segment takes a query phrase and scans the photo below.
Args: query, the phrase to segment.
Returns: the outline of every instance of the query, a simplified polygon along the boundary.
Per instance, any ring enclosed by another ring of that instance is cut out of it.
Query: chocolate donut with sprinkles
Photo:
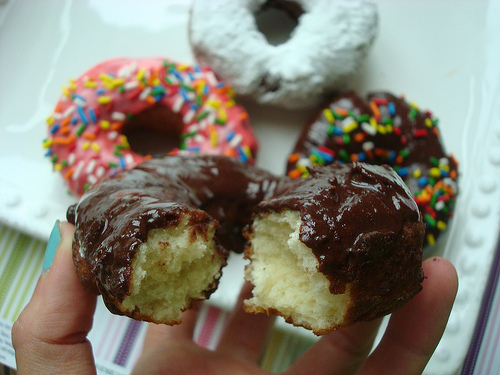
[[[244,162],[254,163],[257,145],[246,110],[235,102],[233,90],[223,82],[208,68],[183,64],[168,59],[159,58],[117,58],[99,63],[63,88],[63,94],[48,119],[48,136],[43,142],[55,170],[60,171],[71,193],[78,197],[99,179],[117,170],[130,168],[156,155],[148,149],[135,151],[134,136],[139,136],[148,130],[154,137],[159,134],[171,141],[172,147],[157,153],[184,154],[217,154],[235,157]]]
[[[308,167],[333,163],[364,162],[372,164],[388,164],[402,177],[412,193],[426,225],[425,247],[427,251],[434,245],[445,230],[453,214],[457,193],[458,163],[453,156],[447,154],[441,141],[437,118],[429,111],[422,111],[416,104],[386,92],[370,93],[365,100],[353,92],[346,92],[337,96],[310,121],[306,124],[294,149],[288,160],[287,172],[290,177],[303,177],[308,175]]]

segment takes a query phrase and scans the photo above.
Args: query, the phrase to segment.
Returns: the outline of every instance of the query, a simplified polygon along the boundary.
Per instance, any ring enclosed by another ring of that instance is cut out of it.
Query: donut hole
[[[129,119],[124,125],[121,132],[126,136],[132,151],[141,155],[152,155],[154,156],[166,154],[173,149],[178,148],[181,142],[181,137],[183,126],[182,118],[180,114],[176,113],[166,106],[161,104],[155,104],[154,106],[137,114]]]
[[[250,258],[251,262],[246,271],[246,278],[254,285],[253,297],[245,301],[245,308],[252,312],[276,312],[290,322],[311,329],[318,334],[329,330],[337,325],[341,325],[350,303],[349,285],[346,289],[346,293],[334,295],[330,293],[330,283],[326,276],[318,271],[319,262],[311,249],[301,242],[299,236],[302,221],[298,212],[289,210],[279,213],[272,213],[255,220],[253,224],[253,236],[251,240]]]
[[[298,24],[298,18],[305,12],[298,3],[290,1],[269,0],[255,13],[255,17],[257,28],[266,38],[269,44],[275,46],[286,43],[290,39],[291,35]]]

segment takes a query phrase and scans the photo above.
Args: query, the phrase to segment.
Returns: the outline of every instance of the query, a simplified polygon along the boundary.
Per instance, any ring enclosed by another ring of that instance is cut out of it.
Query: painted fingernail
[[[45,253],[43,265],[43,271],[48,270],[51,266],[57,249],[61,240],[59,229],[59,219],[55,223],[49,238]]]

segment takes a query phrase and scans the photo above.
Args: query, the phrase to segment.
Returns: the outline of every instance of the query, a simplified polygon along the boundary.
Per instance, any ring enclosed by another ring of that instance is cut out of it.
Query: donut
[[[291,108],[311,108],[323,104],[332,93],[344,88],[359,70],[377,34],[378,15],[376,4],[370,0],[309,1],[305,0],[237,0],[232,1],[216,0],[195,0],[192,6],[189,25],[190,43],[197,61],[203,66],[210,66],[241,95],[251,97],[260,103]],[[270,44],[263,33],[259,31],[255,16],[267,6],[285,10],[298,22],[288,41],[278,45]]]
[[[307,176],[309,166],[326,165],[334,162],[345,163],[357,161],[373,164],[388,164],[396,171],[409,188],[418,206],[426,226],[424,245],[426,252],[432,249],[445,231],[453,214],[458,188],[458,163],[453,156],[446,153],[440,135],[437,118],[429,111],[421,110],[415,103],[387,92],[373,92],[364,99],[353,92],[345,92],[337,96],[305,125],[292,153],[288,159],[287,174],[293,178]]]
[[[253,297],[245,302],[247,312],[280,314],[293,324],[310,329],[319,334],[393,311],[420,291],[423,278],[421,266],[424,228],[417,206],[409,191],[394,170],[388,167],[358,163],[310,168],[309,177],[302,179],[276,176],[240,160],[219,155],[168,155],[147,160],[131,169],[118,171],[92,186],[77,203],[68,209],[67,218],[76,226],[73,247],[75,268],[84,288],[89,292],[101,294],[110,311],[137,319],[168,324],[179,323],[185,310],[196,300],[207,298],[216,288],[229,252],[245,246],[245,257],[250,260],[245,276],[254,286]],[[359,220],[360,215],[372,220]]]
[[[134,149],[134,140],[143,137],[146,132],[152,133],[150,139],[160,139],[160,153],[167,153],[166,146],[172,146],[171,153],[192,154],[218,154],[235,157],[252,164],[258,147],[250,125],[246,110],[235,102],[233,90],[223,82],[209,69],[184,64],[158,57],[154,58],[117,58],[101,62],[64,87],[62,95],[48,119],[48,135],[43,144],[55,170],[60,171],[70,192],[78,198],[100,178],[118,169],[127,169],[151,157],[148,146],[141,142]]]
[[[395,311],[421,290],[422,274],[422,246],[424,226],[412,196],[396,173],[389,166],[377,166],[361,163],[352,163],[310,168],[308,176],[281,194],[256,206],[251,230],[247,235],[251,243],[245,254],[251,263],[246,269],[246,278],[254,285],[252,298],[245,301],[245,311],[253,313],[278,314],[291,324],[312,330],[318,336],[358,322],[371,320]]]
[[[91,293],[100,294],[111,312],[126,315],[135,319],[172,325],[181,322],[182,312],[190,307],[194,301],[207,298],[215,289],[228,255],[228,249],[242,252],[244,240],[240,232],[249,223],[253,205],[273,194],[280,184],[277,178],[257,169],[243,167],[247,165],[235,158],[208,155],[196,156],[173,155],[149,159],[129,170],[119,171],[91,187],[82,197],[78,204],[70,207],[67,214],[68,221],[76,225],[73,245],[73,257],[76,271],[85,290]]]

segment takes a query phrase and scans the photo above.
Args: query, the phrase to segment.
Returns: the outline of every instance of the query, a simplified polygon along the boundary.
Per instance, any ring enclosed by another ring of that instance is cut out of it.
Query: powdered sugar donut
[[[252,163],[258,146],[250,126],[247,111],[233,100],[233,89],[218,79],[211,69],[182,64],[163,58],[116,58],[96,65],[66,87],[52,114],[48,118],[48,137],[43,144],[48,150],[46,154],[52,161],[54,169],[61,172],[70,191],[76,196],[81,196],[85,190],[103,176],[118,169],[127,169],[151,157],[147,154],[141,154],[132,150],[124,130],[141,132],[145,129],[167,134],[177,143],[171,154],[217,154],[231,156]]]
[[[199,64],[210,66],[240,94],[254,97],[257,101],[291,108],[305,108],[319,105],[326,96],[344,87],[349,79],[357,72],[376,35],[378,19],[376,4],[370,0],[210,0],[195,0],[192,8],[190,22],[190,41]],[[286,42],[275,46],[270,44],[263,33],[258,30],[255,15],[265,6],[277,7],[289,11],[297,20],[298,24]]]

